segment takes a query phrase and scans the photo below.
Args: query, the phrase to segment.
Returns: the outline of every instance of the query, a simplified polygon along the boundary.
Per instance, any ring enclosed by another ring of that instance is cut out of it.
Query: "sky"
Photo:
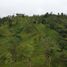
[[[3,17],[8,15],[12,15],[18,13],[20,13],[28,15],[33,15],[33,14],[37,15],[40,14],[38,15],[45,14],[46,12],[50,12],[48,13],[52,12],[56,14],[59,12],[59,13],[63,12],[63,13],[67,14],[67,0],[0,0],[0,17]]]

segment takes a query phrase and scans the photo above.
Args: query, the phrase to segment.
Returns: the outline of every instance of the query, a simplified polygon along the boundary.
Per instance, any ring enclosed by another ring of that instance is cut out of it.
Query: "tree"
[[[47,63],[48,67],[52,67],[52,56],[54,56],[54,50],[50,48],[48,48],[45,50],[45,54],[47,59]]]

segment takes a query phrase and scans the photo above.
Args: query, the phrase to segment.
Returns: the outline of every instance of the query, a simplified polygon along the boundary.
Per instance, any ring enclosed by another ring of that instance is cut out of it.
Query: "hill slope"
[[[3,67],[67,67],[67,16],[63,15],[64,14],[60,15],[54,15],[46,13],[45,15],[37,16],[24,16],[24,14],[17,14],[17,16],[10,16],[2,18],[0,18],[0,66]]]

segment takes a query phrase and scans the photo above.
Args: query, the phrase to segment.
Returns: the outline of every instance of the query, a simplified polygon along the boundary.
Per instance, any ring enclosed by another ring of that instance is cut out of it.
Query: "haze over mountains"
[[[63,12],[63,13],[67,14],[67,1],[65,0],[0,0],[0,17],[3,17],[8,15],[12,15],[16,13],[21,13],[29,15],[38,14],[43,14],[47,12],[50,12],[48,13],[52,12],[56,14],[59,12],[59,13]]]

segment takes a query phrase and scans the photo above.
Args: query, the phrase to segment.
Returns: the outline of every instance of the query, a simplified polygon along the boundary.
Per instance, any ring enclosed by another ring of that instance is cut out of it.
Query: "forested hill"
[[[42,15],[38,16],[40,15],[27,16],[23,14],[16,14],[16,16],[9,16],[1,18],[0,19],[0,67],[67,67],[67,16],[62,13],[61,12],[61,16],[58,12],[58,15],[46,13],[47,14]]]

